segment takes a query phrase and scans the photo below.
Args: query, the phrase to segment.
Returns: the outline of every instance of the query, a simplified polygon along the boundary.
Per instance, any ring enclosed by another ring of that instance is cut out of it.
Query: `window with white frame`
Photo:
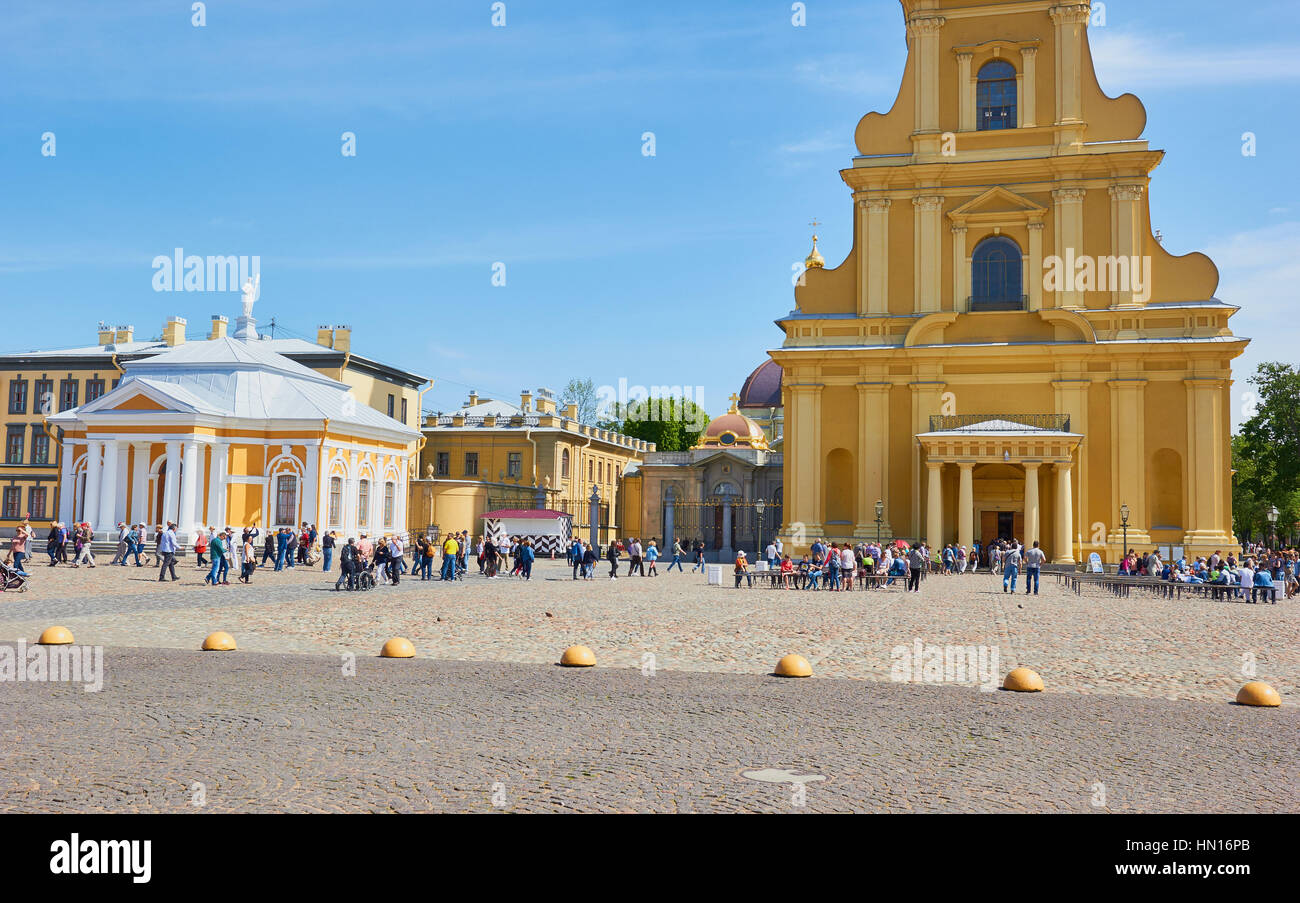
[[[357,523],[358,527],[369,527],[370,481],[364,479],[359,482],[358,491],[358,512]]]
[[[384,529],[392,529],[394,526],[395,514],[395,485],[391,480],[384,483],[383,520]]]
[[[329,490],[329,499],[328,518],[330,526],[340,526],[342,521],[343,483],[341,477],[334,476],[330,479]]]

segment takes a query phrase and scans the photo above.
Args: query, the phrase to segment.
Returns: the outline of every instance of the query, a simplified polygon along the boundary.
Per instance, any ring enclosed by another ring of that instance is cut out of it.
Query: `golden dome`
[[[768,449],[767,439],[761,427],[754,421],[739,412],[737,405],[738,396],[732,395],[730,408],[727,413],[712,420],[700,436],[695,448],[743,448]]]
[[[814,234],[812,238],[813,243],[812,250],[805,260],[805,269],[824,268],[825,260],[817,248],[818,235]]]

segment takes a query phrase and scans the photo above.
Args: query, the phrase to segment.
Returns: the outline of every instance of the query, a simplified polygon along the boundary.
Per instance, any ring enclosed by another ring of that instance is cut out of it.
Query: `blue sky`
[[[186,316],[192,332],[205,331],[210,313],[237,314],[238,294],[156,293],[151,259],[172,252],[261,255],[262,295],[255,314],[309,338],[322,323],[350,323],[355,350],[437,379],[425,407],[456,408],[470,389],[500,397],[585,376],[599,384],[700,385],[713,414],[782,336],[772,322],[792,307],[791,266],[806,255],[814,216],[829,265],[840,262],[851,240],[851,203],[837,171],[851,163],[853,127],[865,112],[890,108],[906,56],[901,11],[896,0],[807,0],[807,27],[791,27],[789,2],[727,0],[653,3],[506,0],[506,27],[491,27],[491,2],[209,1],[205,28],[192,27],[189,1],[4,0],[0,36],[0,185],[0,296],[7,320],[0,351],[90,344],[97,320],[135,324],[138,337],[157,335],[168,315]],[[1169,152],[1152,185],[1153,216],[1169,250],[1210,252],[1223,274],[1218,297],[1242,307],[1233,329],[1256,340],[1237,370],[1239,396],[1259,360],[1297,360],[1296,287],[1300,282],[1300,192],[1295,174],[1300,78],[1300,10],[1289,0],[1233,5],[1207,0],[1116,2],[1091,37],[1103,89],[1139,94],[1149,111],[1148,140]],[[1258,135],[1258,156],[1240,154],[1245,131]],[[356,133],[356,157],[340,154],[342,132]],[[57,156],[41,156],[41,134],[55,132]],[[656,157],[641,155],[645,131],[655,132]],[[506,264],[506,286],[491,285],[495,262]]]

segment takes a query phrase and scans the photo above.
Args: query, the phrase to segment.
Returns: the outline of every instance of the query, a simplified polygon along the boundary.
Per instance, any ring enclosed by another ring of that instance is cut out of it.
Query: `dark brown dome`
[[[746,380],[739,394],[738,408],[763,408],[782,407],[782,384],[783,370],[775,361],[768,359],[752,372]]]

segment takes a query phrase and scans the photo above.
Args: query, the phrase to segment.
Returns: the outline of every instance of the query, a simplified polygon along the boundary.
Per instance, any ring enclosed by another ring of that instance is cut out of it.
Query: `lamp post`
[[[878,499],[875,505],[875,517],[877,528],[877,546],[880,546],[882,539],[881,533],[883,520],[884,506],[883,501]]]
[[[1270,525],[1269,530],[1270,537],[1269,542],[1270,548],[1276,544],[1276,526],[1280,513],[1276,506],[1271,506],[1267,514],[1267,519]]]
[[[1127,527],[1129,522],[1130,512],[1130,507],[1126,504],[1122,504],[1120,510],[1122,522],[1123,534],[1123,547],[1121,555],[1122,559],[1126,557],[1128,552],[1127,533]]]
[[[755,509],[757,516],[758,537],[757,540],[758,554],[762,555],[766,548],[762,541],[763,533],[763,517],[767,503],[761,498],[755,502]]]

